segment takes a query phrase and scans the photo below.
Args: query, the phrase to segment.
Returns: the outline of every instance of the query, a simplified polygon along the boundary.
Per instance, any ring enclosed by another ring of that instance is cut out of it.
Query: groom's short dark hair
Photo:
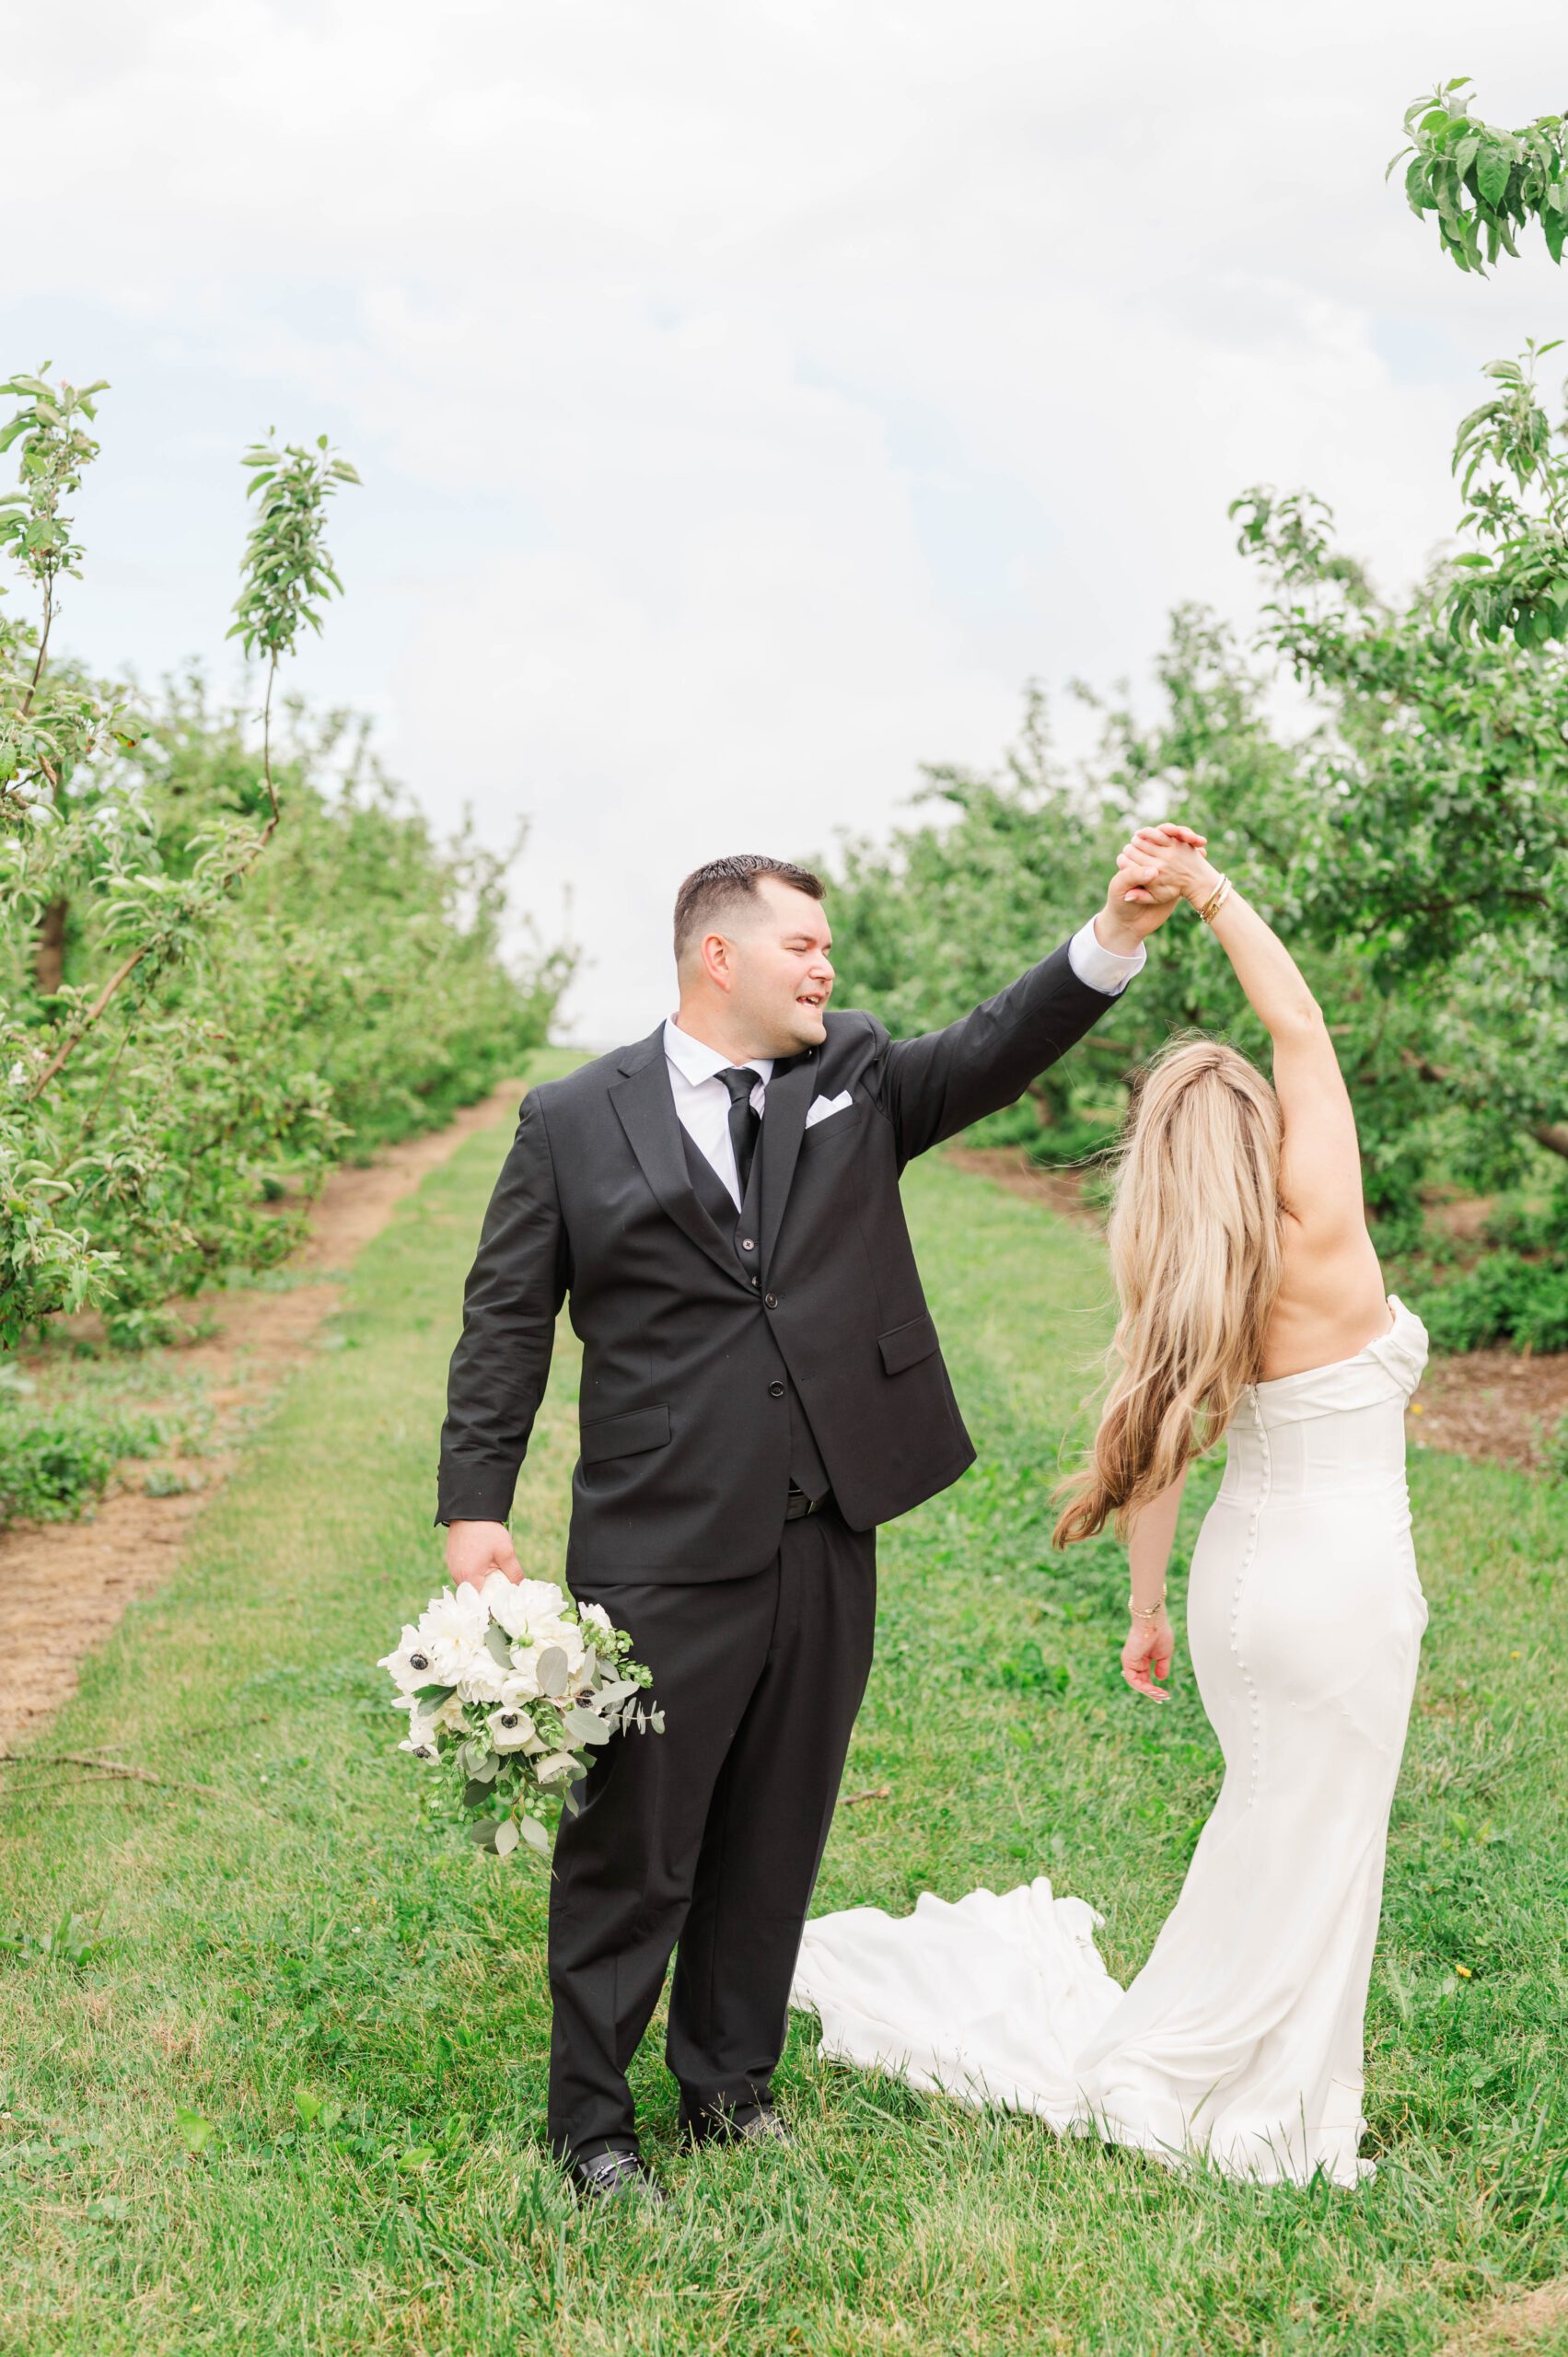
[[[754,894],[758,877],[772,877],[821,902],[826,887],[816,875],[791,862],[742,853],[712,861],[689,874],[678,891],[674,917],[674,948],[678,961],[694,936],[704,932]]]

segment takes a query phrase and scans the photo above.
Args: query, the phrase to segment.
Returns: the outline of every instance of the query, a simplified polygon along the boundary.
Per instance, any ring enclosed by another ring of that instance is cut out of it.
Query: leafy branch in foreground
[[[1453,470],[1463,469],[1461,528],[1493,545],[1462,552],[1440,588],[1440,600],[1455,637],[1475,634],[1493,643],[1509,633],[1523,648],[1541,647],[1568,634],[1568,421],[1553,426],[1538,396],[1536,362],[1559,347],[1558,341],[1539,346],[1531,341],[1522,360],[1490,361],[1482,371],[1502,389],[1462,420],[1454,447]]]
[[[1418,216],[1435,214],[1441,245],[1460,270],[1482,274],[1501,251],[1517,259],[1516,233],[1537,219],[1553,262],[1560,261],[1568,232],[1568,124],[1562,114],[1542,115],[1519,130],[1508,131],[1487,124],[1469,113],[1469,76],[1458,76],[1442,85],[1407,109],[1403,122],[1409,145],[1390,160],[1388,176],[1408,157],[1404,184],[1408,201]]]
[[[314,447],[259,445],[241,462],[252,472],[248,493],[261,503],[242,556],[238,618],[227,635],[240,635],[247,656],[260,652],[268,662],[263,709],[262,771],[269,814],[258,833],[242,827],[225,829],[207,841],[192,838],[193,865],[182,879],[146,874],[127,880],[119,900],[106,911],[110,936],[116,929],[131,936],[126,952],[93,998],[79,993],[56,1044],[28,1086],[29,1099],[43,1094],[138,968],[144,997],[162,971],[179,959],[193,936],[213,925],[225,899],[236,890],[273,836],[283,816],[273,772],[272,734],[273,691],[281,661],[295,652],[302,625],[320,632],[323,601],[343,589],[325,546],[325,504],[342,483],[360,481],[352,466],[331,450],[324,435]]]
[[[100,448],[86,427],[96,421],[96,396],[107,388],[102,379],[79,389],[41,373],[15,375],[0,385],[0,394],[22,404],[0,430],[0,453],[20,445],[19,490],[0,495],[0,548],[8,552],[39,598],[39,621],[0,621],[0,822],[15,826],[47,810],[80,762],[95,749],[118,719],[90,685],[69,668],[46,668],[61,577],[80,577],[82,551],[62,503],[79,489],[83,472]]]
[[[242,462],[251,474],[247,494],[260,503],[242,559],[242,587],[228,636],[240,638],[247,657],[260,653],[268,664],[263,709],[263,773],[271,811],[260,841],[264,846],[281,816],[273,772],[271,728],[273,690],[280,661],[296,651],[299,630],[306,624],[319,634],[325,600],[343,591],[325,545],[325,505],[342,484],[361,482],[354,467],[331,449],[324,435],[312,449],[296,444],[278,448],[270,441],[253,447]]]

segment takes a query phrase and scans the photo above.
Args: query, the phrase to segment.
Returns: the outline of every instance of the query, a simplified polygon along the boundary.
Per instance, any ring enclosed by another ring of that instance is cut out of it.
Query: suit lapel
[[[768,1084],[758,1149],[761,1162],[761,1251],[764,1272],[776,1241],[788,1198],[819,1067],[815,1051],[803,1053],[786,1072],[776,1072]]]
[[[610,1088],[610,1098],[646,1181],[667,1215],[738,1285],[746,1283],[733,1251],[698,1200],[687,1170],[679,1123],[666,1066],[662,1027],[650,1039],[625,1052],[622,1078]],[[772,1090],[767,1100],[772,1116]],[[769,1120],[763,1120],[764,1140]]]

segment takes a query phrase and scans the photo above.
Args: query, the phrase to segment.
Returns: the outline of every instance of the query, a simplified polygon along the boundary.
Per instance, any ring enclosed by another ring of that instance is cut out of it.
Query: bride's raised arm
[[[1270,1034],[1273,1051],[1273,1080],[1283,1119],[1282,1197],[1308,1246],[1330,1250],[1365,1233],[1359,1147],[1352,1106],[1322,1012],[1291,953],[1276,933],[1181,828],[1163,826],[1139,830],[1119,860],[1132,900],[1164,898],[1173,888],[1206,918],[1229,959],[1251,1007]]]

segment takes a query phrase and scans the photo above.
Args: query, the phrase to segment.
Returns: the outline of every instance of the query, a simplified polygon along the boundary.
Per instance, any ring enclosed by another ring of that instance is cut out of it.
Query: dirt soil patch
[[[1091,1172],[1084,1167],[1051,1168],[1035,1164],[1022,1146],[975,1148],[949,1145],[944,1149],[944,1159],[960,1168],[990,1178],[1007,1191],[1043,1205],[1075,1225],[1095,1227],[1103,1226],[1103,1215],[1085,1193]]]
[[[1546,1469],[1540,1436],[1550,1436],[1568,1412],[1568,1353],[1536,1355],[1494,1349],[1432,1361],[1411,1412],[1420,1420],[1421,1437],[1426,1444],[1470,1457],[1512,1462],[1538,1471]]]
[[[279,1290],[245,1286],[203,1297],[214,1331],[159,1358],[168,1374],[199,1374],[215,1420],[211,1448],[197,1460],[174,1460],[169,1469],[200,1485],[170,1496],[148,1495],[134,1464],[122,1468],[122,1481],[87,1518],[73,1523],[15,1527],[0,1536],[0,1653],[8,1668],[0,1697],[0,1752],[14,1751],[75,1689],[80,1660],[110,1636],[129,1602],[167,1578],[190,1526],[232,1469],[260,1415],[291,1373],[321,1343],[323,1328],[341,1304],[343,1275],[359,1249],[384,1227],[398,1204],[477,1131],[498,1124],[514,1113],[524,1085],[512,1080],[461,1113],[447,1127],[392,1145],[367,1167],[335,1169],[310,1213],[308,1237],[284,1269],[287,1281]],[[157,1374],[150,1368],[147,1406],[156,1408]]]
[[[1432,1360],[1412,1409],[1411,1436],[1423,1444],[1475,1459],[1515,1463],[1533,1470],[1544,1469],[1541,1434],[1551,1434],[1568,1411],[1568,1353],[1539,1355],[1493,1349]],[[1080,1169],[1043,1169],[1031,1163],[1024,1147],[980,1149],[948,1146],[946,1158],[1078,1225],[1100,1225],[1100,1214],[1085,1191],[1089,1174]],[[1447,1223],[1456,1233],[1478,1236],[1487,1202],[1449,1205]]]
[[[1489,2304],[1469,2322],[1442,2344],[1436,2357],[1503,2357],[1503,2352],[1541,2351],[1563,2346],[1558,2336],[1568,2322],[1568,2279],[1558,2279],[1520,2294],[1509,2295]]]

